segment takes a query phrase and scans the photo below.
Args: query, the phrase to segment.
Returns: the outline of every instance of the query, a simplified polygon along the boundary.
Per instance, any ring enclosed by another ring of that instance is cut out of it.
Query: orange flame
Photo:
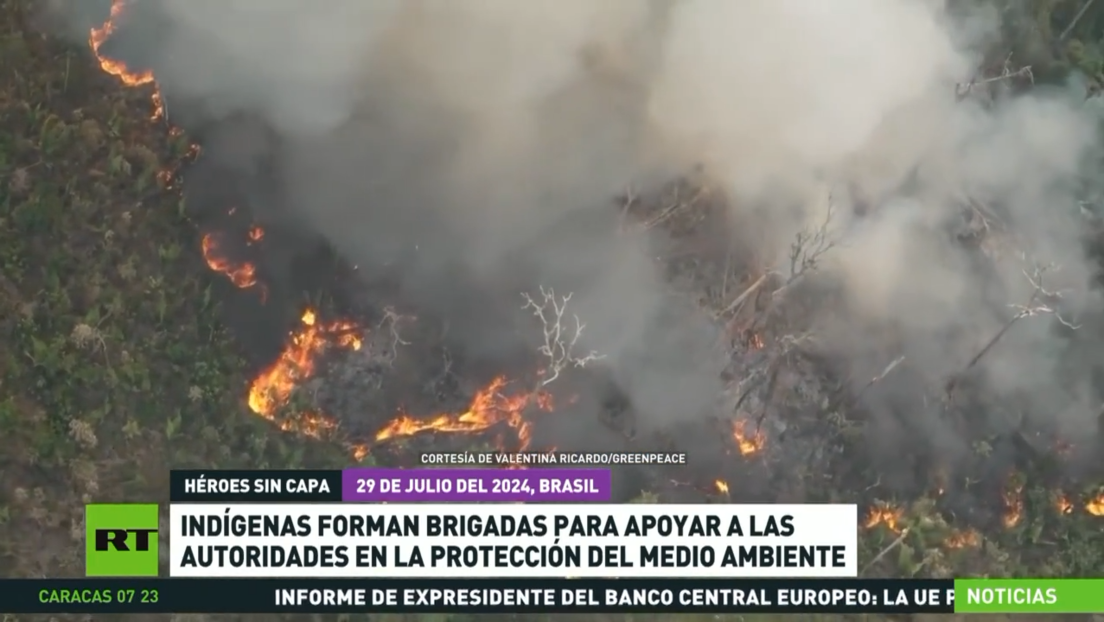
[[[863,524],[863,528],[871,529],[880,524],[895,533],[899,533],[901,529],[900,522],[903,515],[903,509],[896,508],[885,502],[877,502],[869,511]]]
[[[1087,502],[1085,508],[1088,513],[1094,516],[1104,517],[1104,493],[1102,493]]]
[[[732,435],[742,456],[748,456],[757,453],[763,449],[766,443],[766,438],[758,428],[750,433],[747,432],[747,421],[743,420],[733,422]]]
[[[714,482],[716,488],[720,493],[725,495],[729,495],[729,485],[724,481],[719,479]]]
[[[1003,498],[1005,507],[1005,512],[1001,519],[1006,528],[1012,528],[1016,526],[1022,518],[1024,509],[1024,503],[1022,497],[1023,485],[1010,485],[1003,494]]]
[[[301,318],[303,328],[291,333],[291,340],[277,360],[255,378],[250,387],[248,402],[252,411],[268,420],[275,420],[278,409],[288,401],[297,383],[314,375],[316,359],[330,346],[335,345],[359,351],[363,343],[359,327],[350,322],[339,321],[328,324],[319,324],[315,311],[308,309]],[[335,429],[336,423],[332,418],[316,413],[303,414],[296,423],[284,423],[281,427],[286,430],[295,430],[317,438],[323,431]]]
[[[256,268],[254,264],[247,262],[236,264],[223,255],[220,250],[222,234],[211,233],[203,236],[202,241],[202,252],[207,265],[213,270],[224,274],[236,287],[244,289],[257,285],[256,274]]]
[[[546,411],[552,410],[551,394],[541,391],[529,392],[508,396],[502,393],[508,381],[504,376],[499,376],[475,395],[467,411],[459,414],[441,414],[427,420],[419,420],[405,414],[398,416],[376,434],[375,441],[381,442],[400,437],[410,436],[428,431],[471,434],[485,431],[503,422],[516,431],[520,444],[519,452],[527,449],[531,441],[531,424],[524,419],[524,413],[531,405]]]
[[[301,318],[305,328],[291,334],[291,341],[278,360],[260,374],[251,384],[248,399],[251,410],[269,420],[275,420],[278,408],[287,402],[296,383],[313,374],[315,358],[330,344],[359,350],[363,343],[357,326],[349,322],[336,322],[326,325],[317,325],[315,312],[308,309]],[[134,87],[149,84],[155,86],[151,98],[153,106],[152,121],[165,118],[164,101],[151,70],[133,71],[124,62],[102,56],[100,48],[116,31],[118,19],[126,12],[127,0],[113,0],[108,19],[98,28],[91,28],[88,42],[103,71],[118,78],[127,86]],[[203,257],[210,268],[225,275],[239,288],[249,288],[257,285],[255,265],[247,262],[236,264],[219,251],[219,235],[207,233],[202,240]],[[337,420],[320,413],[309,412],[300,414],[296,420],[281,422],[281,429],[316,437],[337,427]],[[157,174],[158,181],[164,188],[171,188],[177,171],[167,168]],[[264,238],[264,229],[254,226],[248,234],[248,244],[256,244]],[[365,445],[351,445],[353,456],[358,462],[369,454]],[[202,149],[196,144],[190,144],[184,159],[194,161]],[[183,131],[177,127],[169,127],[169,136],[178,137]],[[263,297],[265,286],[259,285]]]
[[[125,12],[126,0],[113,0],[109,17],[100,28],[91,28],[88,42],[102,69],[107,73],[118,78],[127,86],[138,86],[155,82],[153,72],[148,70],[139,72],[131,71],[124,62],[104,57],[99,51],[104,42],[114,34],[116,27],[116,20]]]
[[[952,549],[960,549],[977,547],[980,543],[981,539],[980,535],[975,530],[969,530],[956,532],[949,536],[944,542],[945,546]]]
[[[353,457],[355,461],[359,462],[363,460],[368,456],[370,452],[366,444],[356,444],[351,447]]]

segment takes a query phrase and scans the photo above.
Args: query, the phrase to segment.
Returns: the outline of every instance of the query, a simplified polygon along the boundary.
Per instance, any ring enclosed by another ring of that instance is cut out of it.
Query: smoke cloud
[[[853,369],[858,387],[900,355],[909,371],[890,376],[865,398],[875,411],[894,411],[948,446],[956,445],[921,398],[962,370],[1023,304],[1060,310],[1072,322],[1088,323],[1101,304],[1088,290],[1093,268],[1081,252],[1080,178],[1097,153],[1097,113],[1063,90],[1041,88],[1014,100],[955,99],[956,85],[971,78],[998,24],[985,12],[951,16],[941,3],[925,0],[371,0],[159,0],[169,27],[152,52],[158,78],[172,97],[201,104],[212,119],[243,112],[262,115],[280,135],[278,190],[286,207],[318,229],[363,269],[400,266],[406,294],[450,316],[471,347],[487,353],[510,351],[534,330],[516,295],[542,284],[573,292],[573,309],[588,325],[581,348],[600,351],[647,421],[668,423],[709,409],[720,389],[717,329],[705,313],[673,301],[654,259],[663,241],[620,235],[612,197],[631,184],[646,184],[698,164],[728,195],[734,236],[752,241],[764,267],[785,271],[787,252],[796,232],[822,221],[832,206],[831,234],[838,242],[812,280],[832,296],[809,321],[820,346]],[[1102,363],[1098,348],[1070,349],[1070,331],[1055,331],[1055,313],[1023,318],[975,367],[1000,400],[1017,400],[1020,413],[1071,430],[1087,430],[1099,400],[1088,373]],[[1046,290],[1068,290],[1063,300],[1032,301],[1031,261],[1061,264],[1046,275]],[[210,157],[241,158],[241,150],[215,150]],[[963,244],[964,231],[984,241],[979,249]],[[1078,339],[1096,339],[1085,326]]]

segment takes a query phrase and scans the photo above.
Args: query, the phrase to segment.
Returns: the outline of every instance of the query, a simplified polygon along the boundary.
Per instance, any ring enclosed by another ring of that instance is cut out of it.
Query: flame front
[[[1005,507],[1005,511],[1002,517],[1002,522],[1006,528],[1013,528],[1018,524],[1022,518],[1024,509],[1024,504],[1022,496],[1023,486],[1018,484],[1014,485],[1010,484],[1003,494],[1003,499]]]
[[[116,27],[116,20],[124,13],[126,6],[126,0],[113,0],[109,17],[100,28],[91,28],[89,38],[89,45],[96,57],[103,71],[118,78],[127,86],[137,86],[154,83],[154,74],[149,70],[138,72],[133,71],[123,62],[105,57],[100,54],[100,49],[104,42],[114,34]],[[160,98],[155,99],[155,104],[159,104]]]
[[[896,508],[885,502],[878,502],[869,511],[863,524],[863,528],[870,529],[879,525],[883,525],[892,532],[899,533],[901,529],[900,524],[903,514],[903,509]]]
[[[747,421],[743,420],[733,422],[732,436],[741,455],[746,456],[752,455],[757,453],[763,449],[766,443],[766,438],[759,429],[747,433]]]
[[[353,323],[341,321],[328,324],[319,324],[315,311],[308,309],[301,318],[302,328],[292,333],[289,343],[276,361],[254,379],[249,390],[248,402],[252,411],[261,416],[274,421],[279,408],[287,403],[296,384],[314,375],[317,358],[329,347],[335,346],[359,350],[363,344],[360,328]],[[319,437],[324,431],[334,429],[337,424],[331,417],[317,413],[303,413],[295,422],[285,422],[280,425],[283,429],[297,431],[310,436]]]
[[[719,479],[714,482],[716,488],[720,493],[725,495],[729,495],[729,485],[724,481]]]
[[[243,289],[252,287],[257,284],[255,265],[249,262],[243,262],[239,263],[231,261],[221,250],[223,234],[210,233],[203,236],[202,241],[202,252],[205,260],[210,269],[223,274],[237,287]]]
[[[308,309],[302,317],[303,329],[292,333],[290,342],[278,359],[252,382],[247,402],[254,413],[274,421],[279,407],[287,403],[296,383],[313,375],[316,357],[331,345],[360,350],[362,343],[359,327],[350,322],[336,322],[325,325],[318,324],[315,312]],[[108,19],[98,28],[90,29],[88,43],[102,70],[130,87],[152,84],[153,120],[165,119],[164,101],[151,70],[134,71],[121,61],[103,56],[100,51],[102,46],[116,31],[118,21],[127,8],[127,0],[113,0]],[[221,234],[207,234],[202,239],[202,255],[210,268],[225,275],[238,288],[259,287],[263,298],[265,292],[263,284],[258,285],[255,265],[248,262],[233,263],[220,249]],[[281,429],[315,437],[337,427],[336,420],[322,413],[308,412],[299,415],[295,421],[285,421],[280,424]],[[163,187],[172,188],[176,170],[167,169],[159,172],[156,178]],[[264,229],[255,226],[249,231],[247,245],[256,244],[264,238]],[[355,459],[362,460],[369,452],[364,445],[355,445],[351,447]],[[200,147],[191,143],[184,160],[193,160],[199,155]],[[170,136],[180,136],[181,128],[169,127]]]
[[[527,449],[531,440],[531,424],[524,417],[525,410],[534,405],[544,411],[552,410],[551,395],[543,391],[527,392],[509,396],[502,393],[509,381],[503,376],[499,376],[478,392],[465,412],[457,414],[441,414],[425,420],[416,419],[408,415],[400,415],[377,433],[375,439],[378,443],[396,438],[410,436],[427,431],[470,434],[483,432],[503,422],[515,430],[520,443],[519,452]]]

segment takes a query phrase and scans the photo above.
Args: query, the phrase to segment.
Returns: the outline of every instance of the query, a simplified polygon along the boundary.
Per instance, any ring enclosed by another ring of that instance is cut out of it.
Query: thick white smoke
[[[956,84],[970,79],[996,23],[983,12],[951,19],[942,3],[926,0],[290,0],[160,0],[172,27],[155,52],[159,77],[170,91],[204,103],[214,116],[245,110],[264,115],[291,142],[281,163],[288,201],[360,264],[408,261],[410,289],[463,316],[486,310],[452,286],[459,271],[481,283],[567,283],[577,291],[578,312],[590,323],[589,346],[606,352],[654,418],[681,417],[708,401],[716,371],[706,359],[709,323],[690,314],[671,321],[663,282],[645,245],[611,233],[606,217],[613,192],[652,174],[698,164],[731,196],[734,226],[756,222],[758,251],[766,267],[781,266],[794,232],[822,218],[830,196],[837,213],[832,232],[842,240],[820,272],[843,290],[845,302],[813,319],[822,343],[864,371],[877,370],[901,353],[927,379],[945,378],[968,361],[1031,294],[1018,253],[1063,265],[1054,286],[1085,290],[1091,271],[1081,252],[1074,190],[1083,165],[1096,149],[1096,117],[1064,93],[1039,93],[993,106],[955,99]],[[1057,389],[1055,360],[1042,352],[1058,343],[1045,318],[1025,320],[985,361],[1002,391],[1030,390],[1047,402],[1031,409],[1081,426],[1090,419],[1087,379],[1073,378]],[[961,219],[968,195],[986,203],[989,251],[1003,257],[986,268],[954,241],[948,226]],[[473,340],[494,341],[490,328],[472,322]],[[862,219],[851,214],[858,202],[871,207]],[[1095,302],[1083,293],[1077,300],[1083,311]],[[640,346],[661,334],[657,348]]]

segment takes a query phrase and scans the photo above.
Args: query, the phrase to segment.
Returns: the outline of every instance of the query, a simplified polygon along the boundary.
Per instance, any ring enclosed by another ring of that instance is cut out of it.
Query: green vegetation
[[[214,279],[200,257],[198,232],[185,220],[181,196],[158,182],[158,173],[178,167],[190,151],[187,139],[150,120],[150,87],[127,89],[102,71],[88,51],[43,38],[29,28],[29,3],[7,0],[0,5],[0,49],[5,67],[0,103],[0,334],[0,566],[8,576],[83,576],[83,502],[88,501],[165,500],[168,469],[195,467],[255,468],[347,464],[347,452],[336,443],[310,443],[279,432],[244,408],[245,367],[220,322],[210,288]]]
[[[158,173],[179,167],[189,154],[187,137],[170,135],[163,123],[150,122],[150,87],[127,89],[102,71],[87,51],[34,33],[28,0],[0,0],[0,363],[0,568],[5,576],[82,576],[83,504],[88,501],[165,500],[167,471],[175,467],[278,468],[342,466],[351,460],[340,439],[309,441],[279,431],[250,412],[242,400],[248,383],[245,367],[220,320],[210,287],[218,275],[208,271],[199,255],[199,234],[185,218],[180,194],[159,182]],[[1022,495],[1023,517],[1014,528],[981,535],[960,549],[947,544],[962,536],[936,511],[933,499],[889,501],[902,509],[895,531],[882,525],[863,531],[861,563],[868,575],[936,576],[965,575],[1104,576],[1104,519],[1078,511],[1066,516],[1055,510],[1054,490],[1028,484]],[[1104,70],[1104,2],[1090,9],[1064,41],[1057,41],[1081,5],[1081,0],[1025,0],[1009,26],[1018,35],[1019,62],[1035,64],[1037,77],[1059,79],[1075,68],[1096,81]],[[1085,498],[1101,491],[1067,491]]]

